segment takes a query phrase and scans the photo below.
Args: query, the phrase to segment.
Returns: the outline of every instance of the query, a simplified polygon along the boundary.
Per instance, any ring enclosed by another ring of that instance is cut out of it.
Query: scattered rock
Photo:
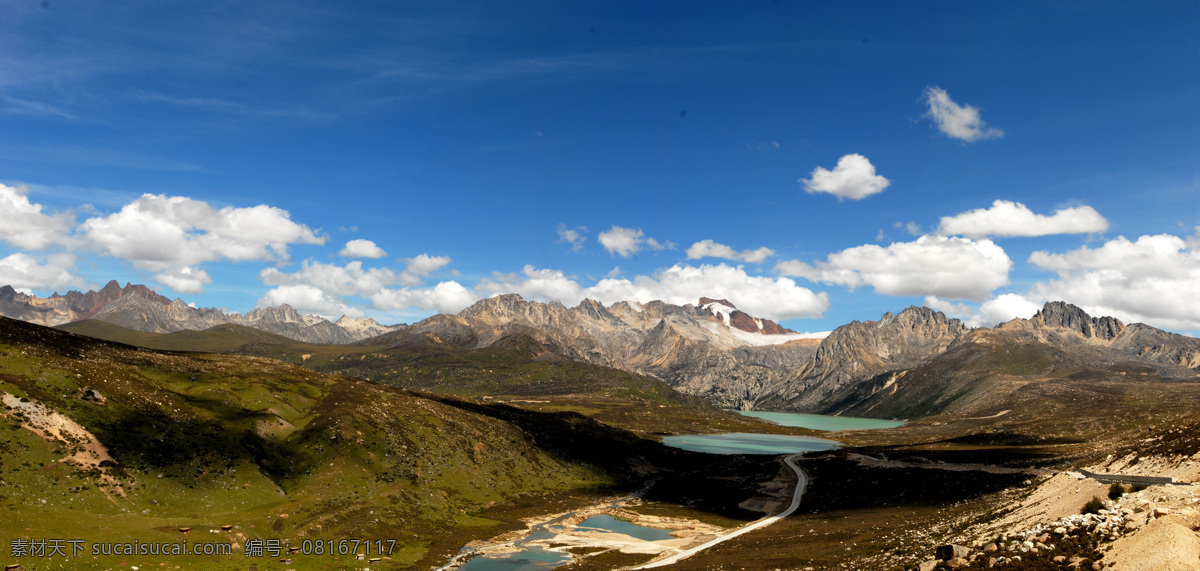
[[[948,544],[936,547],[935,555],[939,560],[947,561],[958,558],[965,558],[970,554],[971,550],[970,548],[960,545],[954,544]]]

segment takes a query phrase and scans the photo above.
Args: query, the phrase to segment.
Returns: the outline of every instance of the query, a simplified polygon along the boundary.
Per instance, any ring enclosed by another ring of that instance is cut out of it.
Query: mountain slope
[[[822,341],[814,355],[793,373],[790,378],[768,389],[770,396],[759,404],[768,405],[785,402],[787,407],[805,410],[819,410],[843,398],[857,383],[886,371],[913,367],[932,359],[962,338],[968,329],[958,320],[948,318],[940,312],[924,307],[909,307],[894,316],[888,312],[877,322],[853,322],[836,329]]]
[[[982,417],[1009,411],[1012,417],[1043,418],[1083,415],[1129,415],[1153,409],[1173,409],[1184,403],[1195,403],[1200,392],[1200,367],[1193,366],[1200,354],[1200,341],[1138,324],[1127,326],[1112,317],[1093,318],[1078,308],[1061,302],[1049,303],[1030,320],[1016,319],[991,329],[976,329],[964,335],[947,350],[915,366],[890,370],[864,381],[836,402],[826,403],[824,411],[863,416],[913,418],[935,415]]]
[[[326,375],[273,360],[250,356],[162,353],[89,338],[0,317],[0,417],[0,462],[5,468],[0,478],[1,533],[10,536],[90,537],[103,519],[106,541],[169,541],[167,532],[184,525],[201,531],[234,524],[227,537],[243,544],[247,538],[330,538],[397,539],[396,561],[415,562],[425,557],[434,541],[464,541],[499,524],[484,518],[484,507],[523,497],[616,484],[640,485],[637,469],[686,464],[692,457],[570,413],[547,414],[423,395],[350,378]],[[116,560],[83,557],[73,561],[73,569],[109,568]],[[172,563],[191,568],[212,567],[214,561],[185,557]],[[563,434],[590,442],[586,447],[564,445]],[[230,562],[243,562],[240,552]]]

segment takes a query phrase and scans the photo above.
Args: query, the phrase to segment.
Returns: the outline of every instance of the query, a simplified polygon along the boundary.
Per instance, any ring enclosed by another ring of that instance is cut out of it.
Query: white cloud
[[[872,244],[847,249],[829,255],[826,261],[809,264],[794,260],[777,263],[776,270],[785,275],[796,276],[819,282],[846,286],[852,290],[863,285],[871,285],[878,293],[900,296],[935,296],[939,298],[985,300],[993,290],[1008,283],[1008,274],[1012,263],[1003,249],[989,240],[975,241],[964,238],[937,236],[923,236],[912,242],[894,243],[885,248]]]
[[[1040,310],[1044,304],[1035,302],[1020,294],[1006,293],[997,296],[981,304],[978,312],[966,321],[968,326],[975,327],[989,327],[1018,318],[1028,319]]]
[[[568,227],[564,224],[560,223],[557,229],[557,233],[559,237],[559,242],[565,242],[571,245],[571,252],[577,252],[581,250],[587,238],[582,233],[587,231],[587,227],[579,226],[572,228]]]
[[[1054,234],[1076,234],[1105,232],[1109,226],[1108,221],[1090,206],[1081,206],[1056,210],[1053,215],[1047,216],[1034,213],[1022,203],[996,199],[990,208],[972,210],[955,215],[941,218],[938,233],[948,235],[962,235],[974,238],[989,236],[1040,236]]]
[[[960,105],[951,100],[947,92],[939,87],[927,87],[923,94],[924,101],[928,106],[928,111],[924,116],[934,121],[940,131],[953,138],[969,142],[985,139],[998,138],[1003,136],[1004,132],[998,129],[986,126],[980,116],[979,109],[970,105]]]
[[[1120,236],[1096,248],[1083,247],[1060,254],[1036,251],[1030,257],[1028,262],[1059,274],[1057,279],[1036,283],[1026,297],[1039,300],[1062,300],[1079,306],[1092,315],[1110,315],[1128,322],[1143,322],[1159,327],[1181,329],[1200,330],[1200,255],[1200,251],[1184,239],[1173,235],[1143,235],[1134,242]]]
[[[839,159],[836,167],[831,171],[818,166],[812,171],[810,179],[801,179],[807,192],[812,193],[824,192],[838,196],[839,200],[846,198],[858,200],[882,191],[892,183],[883,176],[875,174],[875,168],[866,157],[858,154],[847,154]]]
[[[645,247],[655,250],[672,249],[675,245],[670,242],[663,243],[651,238],[646,237],[641,229],[626,228],[614,225],[609,230],[601,232],[597,238],[609,253],[628,258]]]
[[[386,252],[372,241],[364,239],[355,239],[347,242],[344,248],[339,252],[339,256],[355,258],[366,258],[377,259],[387,256]]]
[[[351,296],[369,299],[378,309],[395,310],[413,307],[455,312],[479,299],[455,282],[444,282],[431,289],[409,287],[390,288],[397,285],[410,286],[421,285],[422,278],[448,265],[451,258],[422,254],[406,260],[406,269],[401,271],[385,268],[364,268],[361,261],[353,261],[341,266],[306,260],[298,271],[288,273],[276,268],[266,268],[260,272],[259,279],[266,285],[277,286],[259,301],[260,305],[287,303],[301,311],[315,313],[331,318],[342,314],[361,317],[362,311],[346,301],[345,297]]]
[[[285,304],[289,305],[303,315],[316,314],[332,321],[342,315],[348,315],[352,317],[364,317],[363,312],[346,304],[336,297],[317,287],[303,284],[279,286],[268,291],[257,302],[258,307],[274,307]]]
[[[68,241],[67,234],[75,223],[73,217],[67,213],[60,213],[49,215],[43,213],[43,206],[29,201],[27,196],[28,190],[25,186],[10,187],[0,183],[0,240],[4,240],[17,248],[27,250],[41,250],[53,244],[62,244]]]
[[[272,286],[298,286],[302,285],[315,288],[331,296],[354,296],[369,297],[387,286],[401,283],[401,279],[396,272],[386,268],[377,268],[363,269],[361,261],[354,261],[342,266],[325,264],[306,260],[298,271],[291,273],[286,273],[276,268],[267,268],[260,271],[259,278],[264,284]]]
[[[258,260],[287,260],[289,244],[324,244],[326,238],[317,236],[307,226],[291,221],[288,211],[265,205],[243,208],[226,207],[218,210],[203,202],[184,197],[145,194],[116,213],[103,217],[90,218],[79,227],[86,237],[106,254],[135,262],[155,263],[189,266],[202,262],[226,259],[233,261]]]
[[[436,311],[442,313],[457,313],[479,300],[479,296],[473,293],[456,281],[439,282],[434,288],[409,288],[389,289],[385,288],[371,297],[375,307],[386,310],[396,310],[401,311],[413,308]]]
[[[402,283],[409,285],[419,285],[420,279],[448,265],[451,261],[450,257],[442,256],[430,256],[427,254],[421,254],[415,257],[406,259],[406,268],[404,273],[409,277],[402,276]],[[415,280],[416,283],[411,283]]]
[[[753,250],[745,250],[739,253],[731,247],[723,244],[717,243],[710,239],[705,239],[692,245],[686,252],[689,259],[698,259],[706,257],[714,257],[749,263],[761,263],[768,257],[772,256],[775,252],[769,248],[763,247]]]
[[[74,264],[74,257],[68,254],[58,254],[49,256],[46,264],[42,264],[30,255],[23,253],[15,253],[0,260],[0,285],[9,285],[16,289],[24,291],[41,290],[64,290],[75,287],[81,287],[84,283],[83,279],[70,273],[70,269]]]
[[[829,307],[828,294],[815,293],[787,278],[748,275],[741,267],[733,267],[723,264],[698,266],[676,265],[658,272],[651,276],[639,275],[631,280],[606,278],[589,287],[584,287],[558,270],[542,269],[526,266],[520,276],[497,276],[495,280],[482,280],[476,290],[489,294],[516,292],[527,298],[544,301],[558,300],[567,305],[575,305],[587,297],[608,304],[626,300],[644,302],[659,300],[674,304],[694,304],[703,296],[728,299],[747,313],[776,320],[806,317],[820,317]]]
[[[169,287],[176,292],[188,294],[196,294],[201,293],[206,285],[211,284],[212,280],[208,273],[203,270],[190,267],[181,267],[160,272],[153,277],[156,281]]]
[[[224,207],[218,210],[204,202],[182,197],[146,194],[109,216],[89,218],[78,229],[94,247],[103,254],[131,261],[136,267],[161,272],[164,277],[174,276],[177,284],[183,268],[194,268],[200,263],[220,260],[241,261],[251,260],[270,261],[287,261],[289,244],[324,244],[326,238],[315,234],[306,226],[292,221],[288,212],[278,208],[262,205],[245,208]]]
[[[961,318],[971,316],[974,312],[970,306],[964,303],[955,303],[933,296],[926,296],[924,302],[925,306],[942,312],[950,317]]]
[[[898,222],[894,223],[894,228],[904,231],[913,236],[919,236],[923,235],[922,226],[914,221],[910,221],[906,223]]]

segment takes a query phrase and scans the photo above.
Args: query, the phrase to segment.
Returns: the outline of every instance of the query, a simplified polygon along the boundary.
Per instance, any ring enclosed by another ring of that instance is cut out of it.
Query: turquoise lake
[[[781,425],[808,428],[816,430],[831,431],[869,429],[881,429],[901,426],[905,422],[865,418],[834,416],[798,413],[757,411],[737,411],[742,415],[770,421]]]
[[[748,433],[729,433],[712,435],[688,435],[663,437],[662,444],[691,451],[715,454],[790,454],[828,450],[840,447],[840,442],[815,437]]]
[[[577,525],[575,529],[613,532],[622,534],[648,541],[655,541],[671,539],[675,539],[668,530],[641,526],[625,521],[617,519],[609,515],[596,515],[589,518]]]
[[[483,556],[474,557],[457,569],[465,571],[525,571],[546,570],[560,565],[569,561],[570,557],[564,554],[537,549],[527,549],[518,553],[495,557]]]
[[[465,571],[534,571],[551,569],[569,561],[569,556],[534,547],[525,549],[516,553],[494,556],[481,555],[470,559],[457,569]],[[606,515],[597,515],[588,518],[575,527],[582,531],[596,531],[618,533],[649,541],[674,539],[668,530],[640,526]],[[544,528],[535,531],[525,538],[517,542],[518,547],[529,541],[548,539],[554,536],[554,532]],[[546,527],[559,527],[549,523]]]

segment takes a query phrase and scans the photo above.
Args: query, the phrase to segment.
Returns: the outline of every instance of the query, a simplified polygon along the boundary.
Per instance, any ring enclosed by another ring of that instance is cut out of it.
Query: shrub
[[[1116,500],[1126,493],[1125,487],[1121,484],[1115,482],[1110,485],[1108,492],[1108,496],[1110,500]]]
[[[1081,511],[1082,514],[1094,514],[1105,508],[1104,502],[1098,497],[1095,496],[1084,505]]]

